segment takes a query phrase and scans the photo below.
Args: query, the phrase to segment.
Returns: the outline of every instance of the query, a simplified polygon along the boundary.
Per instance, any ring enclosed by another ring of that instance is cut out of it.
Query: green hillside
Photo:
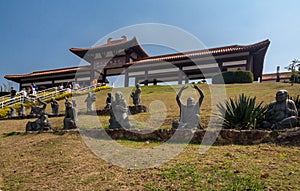
[[[199,153],[200,145],[190,144],[177,156],[159,166],[143,169],[127,169],[116,166],[96,156],[86,145],[81,136],[76,132],[24,134],[26,123],[35,119],[23,119],[21,120],[0,120],[0,190],[100,190],[300,190],[299,180],[300,176],[300,163],[299,159],[300,153],[299,146],[282,146],[270,144],[251,145],[245,146],[237,145],[215,146],[210,147],[208,151],[202,154]],[[201,110],[201,123],[205,127],[208,123],[214,107],[211,98],[215,101],[222,100],[229,97],[235,97],[243,93],[249,96],[256,96],[258,101],[262,101],[267,104],[275,100],[275,92],[281,89],[287,89],[292,97],[300,94],[300,84],[291,85],[283,83],[255,83],[251,84],[234,84],[226,85],[224,90],[220,85],[211,86],[206,84],[199,84],[205,95]],[[161,107],[166,107],[166,117],[160,128],[170,128],[172,121],[179,119],[179,109],[175,101],[176,93],[181,86],[156,86],[142,87],[142,104],[155,109],[155,103],[159,107],[156,111],[160,111]],[[91,116],[81,115],[80,124],[85,128],[107,128],[109,116]],[[163,143],[150,141],[142,142],[136,142],[125,140],[117,140],[119,144],[125,147],[145,150],[154,149]],[[151,119],[151,114],[146,113],[130,116],[140,128],[148,128],[140,123]],[[112,90],[104,90],[97,93],[96,109],[102,109],[105,105],[106,93]],[[51,125],[56,129],[62,128],[63,117],[50,118]],[[84,101],[86,94],[75,98],[78,102],[80,112],[85,112],[85,105]],[[188,89],[183,95],[183,101],[191,94],[196,100],[197,96],[192,89]],[[127,98],[132,89],[127,89],[115,89],[111,91],[122,91]],[[61,112],[64,112],[64,100],[60,100]],[[210,93],[210,88],[215,88],[215,96]],[[110,140],[102,140],[106,143],[111,144]],[[148,156],[151,161],[156,156]],[[132,105],[131,99],[127,99],[128,103]],[[50,105],[46,110],[50,113]],[[226,91],[226,98],[222,95]]]

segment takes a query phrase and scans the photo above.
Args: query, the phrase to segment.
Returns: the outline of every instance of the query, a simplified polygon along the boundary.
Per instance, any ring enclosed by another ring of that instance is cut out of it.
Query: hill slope
[[[188,145],[180,154],[169,161],[159,166],[146,169],[126,169],[116,166],[97,157],[86,145],[79,134],[75,132],[68,132],[61,134],[44,133],[34,134],[24,134],[25,126],[28,120],[1,120],[0,125],[0,190],[234,190],[300,190],[299,182],[300,174],[299,147],[286,147],[266,144],[247,146],[232,145],[224,146],[213,146],[204,154],[199,154],[199,145]],[[300,93],[299,85],[292,86],[280,83],[267,83],[265,84],[240,84],[226,85],[227,97],[232,97],[244,93],[250,96],[256,96],[258,100],[267,103],[273,101],[277,90],[282,89],[287,89],[292,97]],[[142,87],[142,104],[149,106],[153,100],[160,100],[167,106],[167,116],[164,125],[168,127],[171,121],[179,118],[179,110],[175,101],[176,91],[171,87],[166,86],[162,87]],[[208,85],[200,85],[204,92],[205,99],[201,108],[201,121],[204,125],[210,116],[210,104],[209,100],[210,94]],[[155,142],[135,142],[122,140],[117,142],[126,147],[141,149],[153,149],[163,143]],[[97,93],[97,110],[104,107],[107,90]],[[61,129],[63,117],[50,119],[53,126]],[[132,117],[137,120],[142,121],[149,118],[149,114],[139,114]],[[103,126],[108,124],[108,116],[99,118]],[[84,104],[83,100],[86,96],[82,96],[80,104]],[[148,156],[150,160],[156,156]],[[86,111],[83,106],[80,111]],[[180,86],[174,86],[177,90]]]

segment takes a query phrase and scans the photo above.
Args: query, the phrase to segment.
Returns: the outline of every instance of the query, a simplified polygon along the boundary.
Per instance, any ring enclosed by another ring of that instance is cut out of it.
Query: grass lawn
[[[159,166],[145,169],[128,169],[113,165],[97,157],[87,146],[79,134],[75,132],[67,132],[63,134],[44,133],[34,134],[24,134],[26,123],[33,120],[23,119],[25,120],[0,120],[0,190],[138,190],[300,190],[300,146],[289,147],[269,144],[251,145],[246,146],[236,145],[213,146],[204,154],[199,153],[200,145],[190,144],[177,156],[171,160]],[[291,85],[280,83],[265,83],[263,84],[240,84],[226,85],[227,97],[233,97],[243,93],[252,96],[256,96],[258,101],[262,101],[266,104],[274,100],[276,91],[282,89],[287,89],[292,97],[300,94],[300,84]],[[150,103],[154,100],[160,100],[164,103],[166,110],[166,117],[161,126],[168,128],[173,120],[179,119],[179,110],[175,101],[176,92],[170,87],[164,86],[162,87],[142,87],[142,103],[150,108]],[[201,110],[201,122],[205,127],[208,123],[211,110],[209,86],[203,84],[199,87],[204,90],[205,98]],[[124,146],[140,149],[153,149],[162,143],[156,142],[136,142],[124,140],[117,141]],[[84,120],[81,124],[86,124],[108,126],[108,116],[97,117],[97,123],[86,116],[82,116]],[[104,107],[107,90],[97,92],[97,101],[96,108],[99,109]],[[151,119],[151,114],[138,114],[131,117],[140,123]],[[63,116],[56,118],[50,118],[53,128],[62,128]],[[81,111],[85,111],[83,99],[87,96],[82,96],[78,104]],[[61,112],[64,112],[63,101],[60,101]],[[133,103],[128,99],[129,104]],[[178,89],[179,85],[174,87]]]

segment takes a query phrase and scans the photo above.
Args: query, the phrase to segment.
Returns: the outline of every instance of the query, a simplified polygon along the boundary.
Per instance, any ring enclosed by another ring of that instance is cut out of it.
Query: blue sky
[[[5,82],[4,75],[9,74],[16,74],[29,73],[34,71],[52,69],[79,65],[80,59],[68,50],[72,47],[90,47],[104,36],[120,28],[135,24],[148,23],[159,23],[171,25],[181,28],[194,35],[205,44],[208,48],[235,44],[246,45],[269,39],[271,43],[265,59],[264,73],[271,73],[276,71],[276,66],[281,66],[282,72],[292,59],[300,59],[300,15],[299,11],[300,1],[294,0],[245,0],[241,1],[233,0],[166,0],[162,1],[156,0],[141,0],[121,1],[111,0],[107,1],[93,0],[29,0],[25,1],[19,0],[1,0],[0,5],[0,21],[1,25],[0,34],[0,54],[1,58],[0,71],[0,85]],[[160,52],[163,54],[168,52]]]

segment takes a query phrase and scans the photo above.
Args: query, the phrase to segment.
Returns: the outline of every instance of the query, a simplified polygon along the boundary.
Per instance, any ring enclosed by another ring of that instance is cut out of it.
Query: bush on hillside
[[[290,97],[289,99],[293,100],[295,103],[296,107],[298,111],[298,117],[300,117],[300,95],[295,96],[297,97]]]
[[[224,121],[222,126],[226,129],[230,129],[247,130],[261,128],[262,124],[263,120],[264,122],[266,112],[268,107],[267,106],[263,106],[263,101],[256,105],[256,97],[253,98],[245,96],[243,93],[242,95],[240,95],[238,99],[234,99],[230,98],[229,101],[225,101],[225,105],[224,105],[220,103],[216,105],[221,113],[220,116]]]
[[[242,83],[252,83],[254,79],[253,73],[250,71],[225,71],[227,72],[223,72],[220,74],[215,75],[212,79],[212,83],[215,84],[223,84]]]
[[[4,118],[4,117],[8,116],[9,111],[10,113],[10,108],[6,107],[2,109],[0,109],[0,118]]]

